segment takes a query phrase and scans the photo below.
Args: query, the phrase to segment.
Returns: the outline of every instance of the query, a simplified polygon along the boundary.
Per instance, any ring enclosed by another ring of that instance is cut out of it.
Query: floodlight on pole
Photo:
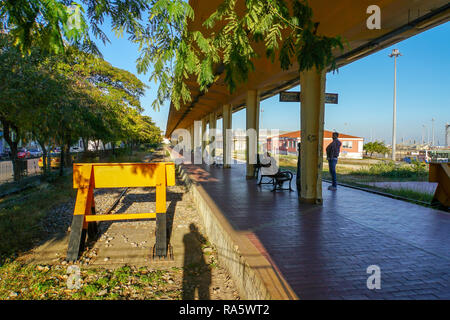
[[[263,108],[260,108],[260,114],[261,112],[260,119],[260,128],[263,129],[263,112],[264,112]]]
[[[433,148],[435,144],[435,140],[434,127],[434,123],[435,119],[433,117],[431,121],[432,121],[432,144]]]
[[[393,49],[391,55],[390,53],[389,57],[394,57],[394,86],[393,117],[393,122],[392,143],[392,160],[396,161],[395,160],[396,148],[396,106],[397,84],[397,65],[396,60],[397,62],[397,57],[402,55],[399,51],[398,49]]]
[[[425,125],[421,126],[423,127],[422,134],[422,143],[420,144],[424,145],[425,139],[426,126]]]

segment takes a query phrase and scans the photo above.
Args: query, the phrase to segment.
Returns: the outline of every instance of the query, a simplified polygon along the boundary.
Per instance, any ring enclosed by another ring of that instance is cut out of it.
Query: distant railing
[[[39,168],[38,161],[38,157],[33,159],[18,159],[19,175],[21,179],[28,176],[37,175],[41,173],[41,169]],[[0,161],[0,184],[13,181],[14,180],[13,171],[13,165],[11,160]]]
[[[71,152],[72,161],[65,167],[72,167],[72,162],[83,163],[104,161],[113,155],[123,155],[130,152],[130,148],[115,148],[115,150],[110,149],[104,150],[101,149],[97,150],[91,150],[83,152]],[[39,158],[34,158],[30,159],[19,159],[18,162],[20,179],[31,176],[39,175],[43,173],[42,169],[39,165]],[[0,184],[14,181],[13,168],[12,160],[4,160],[0,162]],[[49,161],[48,157],[47,161]],[[58,157],[59,159],[59,152]]]

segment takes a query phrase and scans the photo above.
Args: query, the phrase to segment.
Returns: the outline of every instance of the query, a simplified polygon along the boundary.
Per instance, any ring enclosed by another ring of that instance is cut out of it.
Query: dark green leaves
[[[80,0],[87,12],[84,12],[78,4],[62,0],[16,0],[1,2],[0,21],[4,29],[14,36],[15,42],[23,52],[29,49],[33,42],[50,52],[59,53],[64,50],[64,40],[83,51],[100,54],[94,43],[89,36],[88,29],[96,37],[105,42],[109,41],[101,27],[106,17],[110,19],[113,30],[119,35],[126,33],[131,41],[139,45],[140,55],[137,61],[138,73],[150,72],[150,80],[157,84],[157,98],[152,105],[157,110],[169,98],[176,108],[192,100],[187,84],[188,81],[195,81],[201,90],[206,90],[217,79],[216,68],[219,64],[224,66],[225,80],[231,93],[240,85],[247,80],[250,72],[254,71],[254,60],[259,58],[254,46],[263,42],[266,55],[274,64],[277,58],[282,69],[287,69],[298,63],[298,70],[303,71],[315,67],[322,69],[335,68],[334,49],[343,49],[341,38],[321,35],[319,21],[314,21],[313,13],[306,0],[224,0],[208,18],[201,22],[204,30],[191,30],[187,28],[189,21],[194,20],[194,12],[187,0]]]
[[[250,72],[254,71],[253,61],[259,57],[255,49],[256,43],[263,41],[267,56],[274,63],[277,56],[282,69],[289,69],[296,61],[299,72],[314,67],[321,69],[335,68],[335,59],[333,53],[334,48],[343,48],[340,37],[325,37],[318,32],[319,23],[313,21],[313,13],[306,1],[300,0],[289,1],[292,3],[291,10],[288,9],[288,1],[274,0],[261,1],[255,0],[246,0],[244,12],[238,12],[237,5],[237,0],[224,0],[218,8],[203,22],[203,26],[209,30],[202,34],[197,30],[190,32],[185,30],[178,44],[174,81],[171,85],[160,85],[160,89],[168,90],[172,89],[171,96],[172,101],[176,107],[189,96],[183,91],[185,86],[180,83],[194,75],[201,90],[206,90],[215,81],[214,64],[223,64],[225,73],[225,81],[230,92],[235,91],[238,85],[247,81]],[[215,27],[220,24],[220,28]]]
[[[130,72],[114,67],[99,57],[80,51],[74,47],[66,47],[63,54],[50,54],[32,46],[30,55],[23,55],[3,34],[0,38],[0,122],[13,124],[23,135],[33,134],[33,139],[60,144],[75,141],[82,137],[86,140],[101,140],[105,143],[121,141],[149,141],[149,132],[159,142],[159,131],[148,117],[143,118],[140,101],[146,86]]]

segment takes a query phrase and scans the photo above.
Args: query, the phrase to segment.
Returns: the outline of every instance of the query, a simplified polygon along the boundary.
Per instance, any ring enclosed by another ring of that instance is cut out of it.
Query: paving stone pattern
[[[450,299],[450,215],[444,212],[350,188],[340,187],[335,192],[327,190],[328,184],[323,184],[323,206],[299,204],[297,192],[281,191],[271,192],[271,185],[257,186],[255,180],[245,180],[245,165],[235,164],[229,170],[218,167],[185,165],[191,176],[203,186],[236,230],[247,231],[257,238],[276,265],[300,299]],[[381,271],[381,289],[368,290],[367,281],[372,273],[367,273],[367,267],[377,265]]]

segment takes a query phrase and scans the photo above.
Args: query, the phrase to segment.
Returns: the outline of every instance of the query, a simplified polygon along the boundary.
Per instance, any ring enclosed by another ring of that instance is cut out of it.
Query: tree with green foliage
[[[23,56],[15,47],[13,47],[9,38],[1,35],[0,40],[0,122],[3,129],[4,137],[10,148],[14,180],[18,180],[20,177],[17,154],[19,142],[25,137],[26,133],[31,131],[32,122],[36,120],[32,115],[31,111],[45,98],[47,104],[51,104],[50,100],[56,92],[51,90],[62,87],[59,85],[55,85],[50,76],[36,67],[40,63],[37,54]]]
[[[24,55],[8,41],[8,36],[1,36],[0,57],[0,119],[5,135],[5,139],[10,146],[13,157],[14,179],[19,180],[19,173],[17,169],[17,149],[19,141],[30,134],[39,142],[45,155],[44,160],[44,170],[46,170],[47,146],[51,140],[61,147],[60,160],[60,173],[63,174],[64,166],[70,164],[69,150],[71,145],[81,137],[85,140],[100,140],[104,143],[121,140],[143,141],[150,139],[156,141],[160,138],[148,134],[159,131],[148,117],[141,115],[142,109],[139,101],[144,92],[145,85],[132,74],[113,66],[97,56],[80,51],[76,48],[66,48],[64,52],[59,54],[50,54],[33,47],[29,55]]]
[[[139,99],[144,93],[146,86],[135,76],[129,72],[112,66],[112,65],[95,55],[79,51],[75,48],[71,48],[66,50],[63,58],[59,58],[57,64],[59,71],[74,82],[80,90],[84,90],[87,95],[94,98],[94,104],[87,105],[88,100],[85,100],[84,110],[80,116],[80,127],[76,131],[86,144],[87,140],[101,141],[105,144],[123,138],[123,126],[127,125],[124,121],[129,108],[135,109],[139,113],[143,111]]]
[[[365,154],[370,153],[371,158],[373,154],[374,153],[385,154],[391,151],[390,150],[389,148],[385,146],[384,142],[376,141],[374,142],[369,142],[365,144],[364,143],[363,150],[367,153]]]
[[[2,4],[0,19],[5,30],[12,32],[20,48],[25,49],[29,47],[32,39],[37,39],[42,46],[55,52],[63,51],[65,41],[79,47],[98,53],[89,36],[89,31],[104,42],[109,41],[101,29],[105,17],[110,17],[113,30],[118,34],[126,33],[131,41],[139,44],[140,56],[137,62],[138,72],[146,72],[152,69],[150,79],[158,83],[157,97],[152,105],[156,110],[169,98],[177,109],[181,104],[191,101],[191,94],[186,82],[192,80],[197,82],[201,90],[206,91],[221,72],[225,72],[225,81],[231,93],[241,83],[248,79],[248,74],[254,70],[253,59],[259,58],[255,46],[263,42],[267,56],[274,60],[277,54],[281,68],[288,69],[296,60],[300,72],[314,67],[321,69],[333,69],[335,65],[333,49],[343,49],[342,40],[338,37],[328,37],[320,34],[320,23],[313,20],[313,13],[306,0],[269,0],[265,1],[253,0],[225,0],[202,25],[207,30],[204,34],[199,30],[189,30],[187,26],[189,21],[194,19],[194,12],[186,0],[134,0],[118,1],[104,0],[100,1],[82,0],[85,10],[74,2],[69,5],[63,0],[21,0],[18,6],[23,6],[23,10],[17,10],[14,6]],[[244,7],[241,13],[237,8],[238,4]],[[221,26],[213,32],[216,25]],[[73,20],[80,23],[68,23]]]
[[[245,8],[241,16],[237,9],[238,0],[225,0],[203,24],[208,33],[203,33],[198,30],[189,30],[186,26],[189,20],[194,20],[194,12],[184,1],[170,0],[152,1],[147,27],[141,34],[137,34],[134,41],[141,45],[141,55],[138,61],[138,71],[145,71],[153,64],[151,79],[159,83],[158,98],[152,105],[157,109],[169,96],[174,106],[178,108],[182,102],[186,103],[191,101],[191,95],[186,83],[188,79],[197,81],[200,90],[207,91],[221,72],[225,72],[225,81],[230,92],[234,91],[238,85],[246,81],[250,72],[254,71],[253,59],[259,58],[255,46],[262,42],[266,50],[266,56],[274,61],[278,53],[281,68],[287,70],[294,61],[298,61],[298,70],[303,71],[315,67],[319,69],[335,68],[333,49],[343,47],[340,37],[327,37],[319,34],[320,26],[318,22],[313,22],[312,10],[304,0],[285,1],[281,0],[270,0],[266,1],[250,0],[245,1]],[[218,30],[213,29],[216,25],[220,26]],[[288,7],[288,2],[292,4],[292,9]]]

